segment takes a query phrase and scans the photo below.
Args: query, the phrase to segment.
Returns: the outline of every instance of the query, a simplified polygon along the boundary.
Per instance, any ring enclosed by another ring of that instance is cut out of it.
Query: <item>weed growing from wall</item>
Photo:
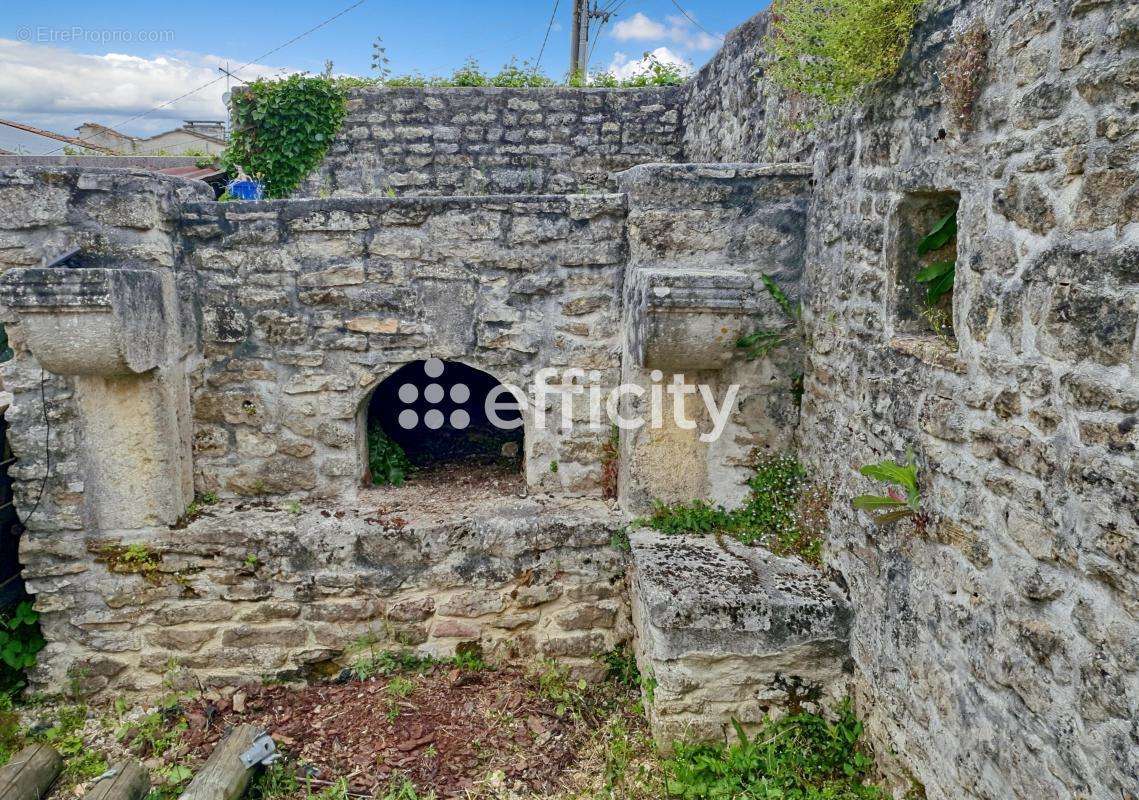
[[[793,456],[786,455],[757,458],[754,476],[749,481],[750,495],[742,506],[730,511],[702,500],[670,505],[658,504],[651,516],[635,523],[669,534],[723,534],[732,536],[743,543],[763,546],[778,555],[799,557],[808,563],[819,565],[827,527],[827,512],[830,506],[830,494],[827,489],[810,481],[806,471]]]
[[[888,487],[884,495],[865,494],[855,497],[852,501],[853,508],[871,513],[875,526],[883,527],[907,519],[912,520],[919,535],[924,535],[930,522],[929,517],[922,509],[922,500],[917,475],[917,467],[913,452],[909,450],[905,465],[886,460],[864,466],[859,470],[863,476],[886,483]]]
[[[250,175],[264,183],[267,197],[279,198],[288,196],[321,161],[345,117],[346,109],[343,87],[331,78],[296,74],[280,80],[263,79],[252,82],[243,91],[234,93],[231,105],[232,130],[230,144],[224,156],[225,163],[233,170],[239,165]]]
[[[773,278],[765,274],[762,278],[764,286],[788,322],[779,329],[759,328],[740,337],[736,343],[736,347],[744,351],[745,356],[750,360],[766,358],[775,350],[803,338],[802,323],[802,303],[793,303],[778,285]]]
[[[941,76],[942,84],[956,124],[964,131],[972,131],[976,103],[982,91],[988,65],[989,37],[987,29],[980,22],[976,22],[956,37],[946,54],[945,67]]]
[[[895,74],[907,47],[921,0],[776,0],[772,6],[772,22],[765,45],[769,58],[765,74],[784,89],[819,100],[829,106],[840,106],[857,97],[865,87]]]

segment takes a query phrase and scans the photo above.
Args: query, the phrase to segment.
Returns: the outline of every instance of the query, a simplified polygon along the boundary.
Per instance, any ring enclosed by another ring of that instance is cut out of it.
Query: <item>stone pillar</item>
[[[629,260],[625,277],[622,382],[643,388],[645,395],[627,398],[626,416],[647,418],[654,390],[663,401],[660,425],[622,431],[619,492],[623,508],[634,514],[649,512],[655,500],[670,503],[704,499],[730,506],[745,499],[753,449],[782,450],[790,445],[797,422],[797,402],[792,383],[802,351],[793,322],[785,318],[762,284],[764,274],[772,277],[791,297],[797,297],[802,267],[810,170],[800,165],[722,164],[656,165],[639,166],[618,175],[618,184],[628,197]],[[687,428],[674,422],[673,397],[665,388],[680,376],[688,386],[705,385],[718,409],[726,407],[729,421],[717,439],[709,440],[714,428],[703,394],[685,398],[686,419],[697,424]],[[735,345],[741,336],[760,326],[788,330],[788,343],[781,353],[749,363]]]
[[[177,306],[171,273],[157,270],[52,268],[10,270],[0,280],[0,300],[16,314],[29,350],[44,370],[73,379],[82,435],[81,455],[94,528],[103,531],[127,530],[174,523],[193,498],[189,393],[179,345]]]

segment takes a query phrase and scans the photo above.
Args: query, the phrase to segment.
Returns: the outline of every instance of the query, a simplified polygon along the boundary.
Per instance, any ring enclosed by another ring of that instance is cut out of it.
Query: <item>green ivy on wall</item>
[[[319,165],[345,117],[346,105],[343,91],[334,79],[296,74],[283,79],[255,81],[234,94],[231,105],[232,131],[230,143],[224,157],[225,164],[234,172],[239,165],[247,174],[265,184],[266,197],[277,198],[286,197],[297,188],[306,175]]]
[[[785,89],[814,98],[829,106],[838,106],[856,98],[865,87],[895,74],[907,48],[921,0],[774,0],[771,11],[772,22],[765,44],[770,61],[766,64],[766,75]]]

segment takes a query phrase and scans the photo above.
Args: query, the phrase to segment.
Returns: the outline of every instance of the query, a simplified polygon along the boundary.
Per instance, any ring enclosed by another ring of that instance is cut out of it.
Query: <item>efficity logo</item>
[[[727,385],[719,399],[711,385],[687,383],[684,374],[673,374],[667,382],[661,370],[652,370],[648,386],[628,383],[606,388],[597,370],[543,368],[536,372],[534,382],[526,388],[500,382],[486,394],[482,407],[486,420],[499,430],[513,430],[523,426],[529,417],[534,430],[546,430],[553,424],[566,433],[583,424],[591,431],[605,431],[614,426],[622,430],[662,429],[668,417],[676,428],[695,431],[701,424],[688,415],[693,406],[687,398],[698,396],[703,406],[702,418],[710,429],[699,433],[700,442],[711,443],[720,439],[730,419],[740,388],[738,384]],[[397,416],[400,427],[410,431],[422,426],[437,431],[447,425],[456,430],[464,430],[471,426],[472,389],[464,382],[449,383],[445,377],[446,363],[433,357],[423,363],[424,374],[430,381],[421,387],[409,381],[398,387],[397,396],[404,407]]]

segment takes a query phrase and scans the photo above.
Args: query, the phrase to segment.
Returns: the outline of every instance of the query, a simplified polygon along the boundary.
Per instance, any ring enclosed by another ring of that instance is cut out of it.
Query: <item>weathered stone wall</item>
[[[804,457],[837,492],[830,560],[847,582],[856,614],[851,639],[859,701],[881,754],[896,753],[933,798],[1116,798],[1136,795],[1139,760],[1139,473],[1137,462],[1139,275],[1139,7],[1134,2],[990,1],[928,6],[899,77],[830,126],[815,157],[817,187],[807,256],[809,351],[802,437]],[[906,202],[936,193],[960,193],[954,320],[959,351],[950,354],[933,336],[915,338],[898,313]],[[937,519],[926,539],[905,524],[879,530],[848,508],[850,496],[883,487],[857,475],[856,467],[885,458],[902,460],[908,446],[918,454],[923,504]],[[948,108],[940,78],[953,37],[975,20],[990,33],[989,61],[972,131],[963,130]]]
[[[620,372],[617,332],[624,256],[624,202],[618,195],[597,196],[442,199],[347,199],[239,204],[193,203],[186,207],[183,234],[194,243],[187,256],[198,278],[202,323],[202,359],[194,383],[195,461],[198,489],[224,493],[347,496],[363,477],[362,418],[372,389],[391,372],[409,362],[433,357],[460,361],[526,390],[540,368],[596,370],[602,386],[615,386]],[[556,422],[542,429],[526,425],[526,462],[531,486],[600,494],[602,453],[609,431],[558,431]],[[574,404],[579,421],[589,419],[585,402]]]
[[[81,266],[120,269],[152,269],[167,275],[183,257],[176,232],[181,202],[213,197],[206,184],[127,170],[60,167],[0,170],[0,266],[2,270],[39,265],[82,247]],[[16,357],[0,366],[4,387],[14,395],[13,405],[6,411],[9,441],[19,462],[10,468],[17,507],[27,529],[35,531],[80,531],[91,524],[95,511],[86,500],[87,484],[96,477],[82,447],[83,434],[75,394],[75,378],[45,372],[28,353],[20,325],[9,309],[4,320]],[[173,344],[175,361],[184,357],[197,336],[191,313],[178,341]],[[184,307],[195,295],[192,279],[174,282]],[[30,567],[25,576],[38,577]]]
[[[406,647],[445,657],[464,644],[491,658],[555,658],[590,680],[598,678],[596,657],[628,637],[628,610],[623,588],[624,555],[608,545],[619,523],[605,502],[473,497],[471,492],[436,499],[430,488],[413,492],[374,492],[357,507],[221,502],[184,527],[121,532],[29,533],[23,551],[48,645],[33,677],[37,686],[54,687],[77,683],[84,691],[159,691],[164,686],[233,686],[256,680],[328,677],[367,653]]]
[[[763,77],[763,41],[769,28],[769,16],[765,11],[729,32],[717,54],[682,87],[684,161],[690,162],[789,162],[807,160],[813,147],[809,104],[799,98],[789,96]]]
[[[681,92],[676,88],[614,89],[576,89],[559,87],[544,89],[479,88],[373,88],[353,90],[349,96],[347,118],[323,163],[298,192],[299,196],[414,195],[563,194],[613,191],[610,174],[642,163],[680,160]]]

